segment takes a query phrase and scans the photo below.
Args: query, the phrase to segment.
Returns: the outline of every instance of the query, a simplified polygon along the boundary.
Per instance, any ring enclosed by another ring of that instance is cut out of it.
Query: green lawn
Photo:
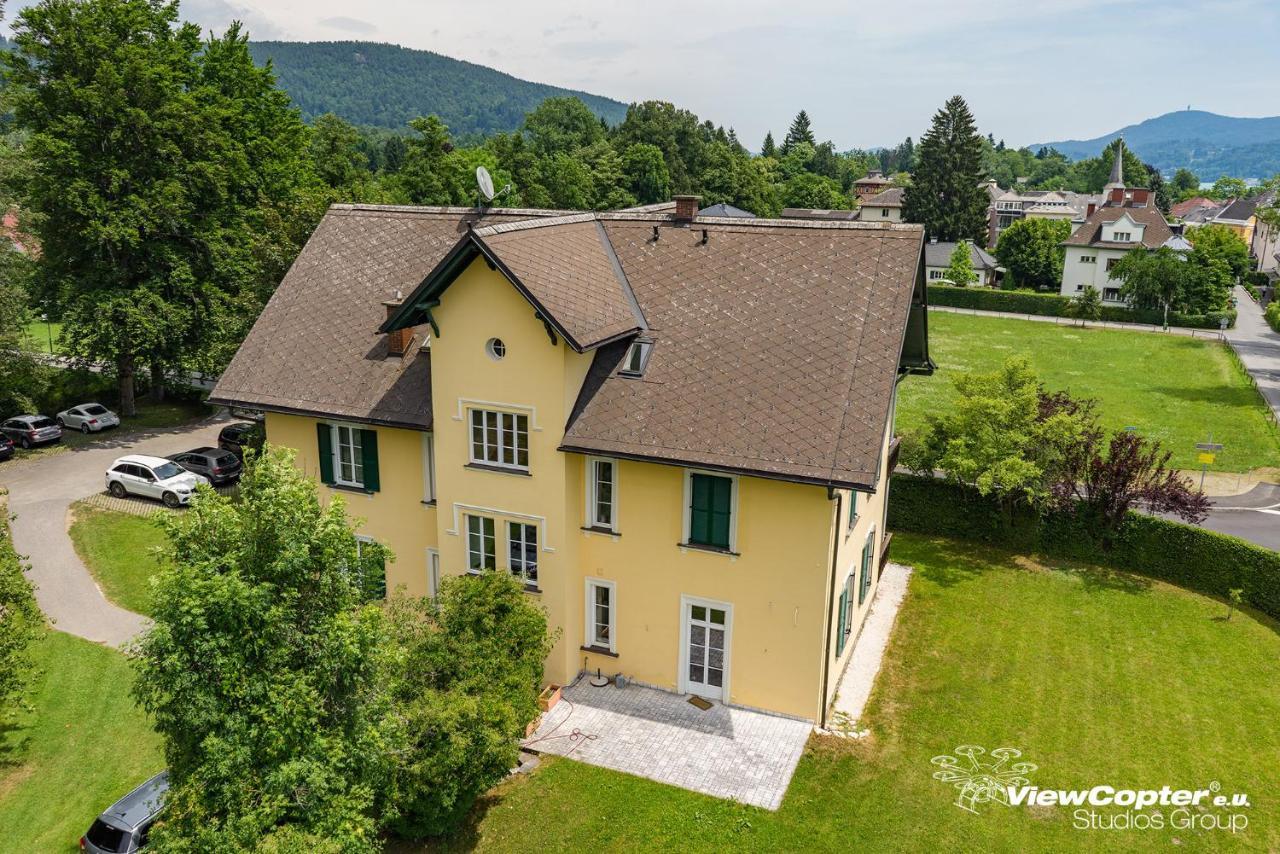
[[[1025,354],[1050,389],[1064,389],[1079,397],[1097,398],[1104,423],[1114,429],[1135,425],[1144,435],[1161,440],[1174,453],[1173,464],[1180,468],[1199,469],[1194,446],[1212,432],[1214,441],[1226,445],[1212,469],[1235,472],[1280,466],[1280,433],[1266,420],[1266,407],[1222,344],[1210,340],[1143,332],[1061,326],[1040,322],[934,312],[929,315],[930,352],[939,369],[933,377],[913,376],[902,382],[898,412],[899,432],[908,433],[920,429],[928,413],[942,410],[955,393],[950,378],[961,371],[992,371],[1011,355]]]
[[[70,533],[76,551],[94,576],[105,596],[117,605],[142,614],[150,614],[151,600],[150,578],[159,570],[159,564],[154,550],[164,544],[164,534],[151,518],[104,510],[82,502],[74,505],[74,520]]]
[[[40,321],[34,321],[26,325],[26,337],[30,339],[35,349],[43,353],[56,353],[61,351],[58,341],[62,328],[62,324],[57,322],[48,323]]]
[[[1183,590],[1097,569],[1042,566],[1031,561],[949,541],[898,535],[893,544],[894,558],[917,568],[865,720],[873,735],[864,741],[813,738],[779,812],[766,812],[566,760],[550,760],[534,774],[504,783],[474,812],[472,824],[444,847],[503,851],[588,850],[1046,851],[1280,849],[1280,793],[1276,757],[1280,755],[1280,628],[1248,614],[1224,622],[1225,605]],[[1245,792],[1254,800],[1245,834],[1189,829],[1130,831],[1083,830],[1073,827],[1072,808],[983,806],[976,815],[955,807],[956,790],[932,777],[931,759],[964,744],[1018,747],[1037,767],[1031,782],[1042,787],[1202,787],[1219,780],[1225,792]]]
[[[29,694],[33,709],[19,712],[14,727],[0,731],[0,818],[5,850],[28,852],[72,852],[96,815],[128,791],[164,767],[159,739],[129,696],[132,674],[122,653],[55,631],[50,630],[35,646],[34,656],[41,669]]]

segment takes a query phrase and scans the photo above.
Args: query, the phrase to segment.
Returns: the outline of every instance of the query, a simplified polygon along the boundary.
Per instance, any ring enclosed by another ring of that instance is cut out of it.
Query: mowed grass
[[[46,353],[59,353],[63,350],[59,345],[59,339],[62,329],[62,324],[57,322],[32,321],[25,327],[25,335],[30,341],[33,348],[39,352]]]
[[[78,850],[78,840],[101,811],[165,766],[159,739],[129,695],[133,675],[122,653],[50,629],[34,646],[34,657],[41,670],[28,693],[31,710],[18,712],[12,726],[0,730],[0,827],[4,828],[4,850],[27,852],[72,852]]]
[[[1280,797],[1276,759],[1280,754],[1280,636],[1274,623],[1240,612],[1227,622],[1223,603],[1176,588],[1089,567],[1043,565],[982,547],[899,534],[893,542],[894,559],[917,568],[864,721],[872,733],[865,741],[812,738],[779,812],[767,812],[567,760],[551,760],[531,775],[506,782],[486,798],[462,833],[436,847],[493,851],[583,850],[630,851],[945,851],[1280,850]],[[954,805],[958,790],[934,778],[931,759],[965,745],[1018,748],[1038,768],[1029,777],[1039,787],[1207,787],[1211,780],[1253,799],[1244,833],[1188,828],[1134,831],[1077,829],[1071,808],[1016,808],[987,803],[975,815]]]
[[[152,595],[150,579],[160,568],[155,550],[165,543],[164,533],[151,517],[108,511],[82,502],[73,506],[74,519],[70,533],[75,549],[108,599],[121,607],[146,615],[151,613]]]
[[[1142,435],[1159,440],[1173,453],[1172,465],[1185,469],[1199,469],[1195,444],[1206,441],[1208,433],[1225,446],[1210,470],[1241,472],[1280,465],[1280,433],[1268,422],[1266,406],[1221,342],[1169,334],[1063,326],[1040,322],[933,312],[929,314],[930,353],[940,369],[932,376],[911,376],[901,385],[897,417],[899,433],[920,431],[929,413],[942,413],[956,394],[950,378],[965,371],[993,371],[1012,355],[1026,354],[1048,389],[1068,391],[1077,397],[1095,398],[1104,425],[1114,430],[1134,425]]]

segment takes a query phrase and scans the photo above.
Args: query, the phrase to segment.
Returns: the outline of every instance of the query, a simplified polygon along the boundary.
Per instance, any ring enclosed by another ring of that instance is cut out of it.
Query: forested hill
[[[612,99],[549,85],[525,81],[493,69],[431,52],[372,42],[296,42],[262,41],[249,45],[257,63],[273,62],[280,87],[287,91],[309,121],[330,111],[354,124],[402,130],[413,117],[434,113],[442,118],[456,137],[518,129],[526,113],[550,96],[573,95],[582,99],[592,111],[614,125],[625,117],[626,105]]]
[[[1186,110],[1167,113],[1090,140],[1072,140],[1044,143],[1073,159],[1093,156],[1106,145],[1122,134],[1126,144],[1144,160],[1168,174],[1185,166],[1210,181],[1222,174],[1244,177],[1265,178],[1280,171],[1280,117],[1248,118],[1226,116],[1200,110]],[[1036,151],[1040,145],[1030,147]]]

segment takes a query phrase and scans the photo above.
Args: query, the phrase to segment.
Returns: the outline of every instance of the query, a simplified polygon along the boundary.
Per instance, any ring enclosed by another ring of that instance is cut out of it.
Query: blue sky
[[[890,144],[922,134],[934,109],[956,92],[966,97],[983,131],[1014,144],[1096,136],[1148,117],[1188,106],[1241,117],[1280,114],[1280,73],[1273,58],[1280,39],[1280,4],[1270,0],[1170,0],[1160,3],[1119,0],[903,0],[869,3],[690,0],[681,3],[547,0],[364,0],[183,0],[183,17],[216,29],[240,18],[257,38],[384,41],[430,50],[498,68],[520,77],[577,88],[623,100],[667,99],[735,130],[753,149],[770,128],[779,137],[798,108],[808,109],[820,138],[832,138],[840,149]],[[29,2],[10,0],[10,16]]]

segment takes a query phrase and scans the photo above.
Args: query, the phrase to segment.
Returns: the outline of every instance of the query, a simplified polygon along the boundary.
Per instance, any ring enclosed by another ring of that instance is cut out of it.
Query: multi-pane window
[[[1080,256],[1080,263],[1096,263],[1096,256]]]
[[[514,576],[523,580],[528,584],[536,586],[538,575],[538,530],[535,524],[508,522],[508,554],[510,571]]]
[[[613,460],[593,459],[589,461],[589,526],[614,530],[616,523],[616,465]]]
[[[731,549],[732,510],[734,482],[728,477],[697,473],[691,473],[689,487],[690,499],[688,523],[688,543],[724,549]]]
[[[470,413],[471,439],[471,462],[521,469],[528,469],[528,420],[527,415],[496,411],[473,409]]]
[[[357,535],[355,539],[358,565],[357,582],[366,600],[386,599],[386,579],[385,552],[369,537]]]
[[[855,575],[851,572],[847,578],[838,603],[837,621],[836,652],[837,656],[841,655],[852,633],[854,624],[854,589]]]
[[[424,502],[430,503],[436,500],[434,441],[433,433],[424,433],[422,437],[423,481]]]
[[[858,501],[858,492],[851,490],[849,496],[849,511],[847,523],[847,534],[851,534],[856,524],[858,517],[858,511],[857,507]]]
[[[470,571],[476,572],[496,569],[495,528],[493,518],[467,514],[465,518],[468,542],[468,567]]]
[[[614,628],[614,587],[612,583],[593,580],[588,580],[587,585],[586,645],[615,651]]]
[[[1113,233],[1113,239],[1117,242],[1129,242],[1131,239],[1131,233],[1126,231],[1126,232],[1117,231]]]
[[[858,596],[858,604],[860,605],[864,602],[871,585],[874,556],[874,545],[875,533],[873,529],[868,535],[863,551],[860,572]]]
[[[334,460],[334,471],[337,483],[345,485],[360,487],[364,485],[362,430],[354,427],[335,425],[333,446]]]

